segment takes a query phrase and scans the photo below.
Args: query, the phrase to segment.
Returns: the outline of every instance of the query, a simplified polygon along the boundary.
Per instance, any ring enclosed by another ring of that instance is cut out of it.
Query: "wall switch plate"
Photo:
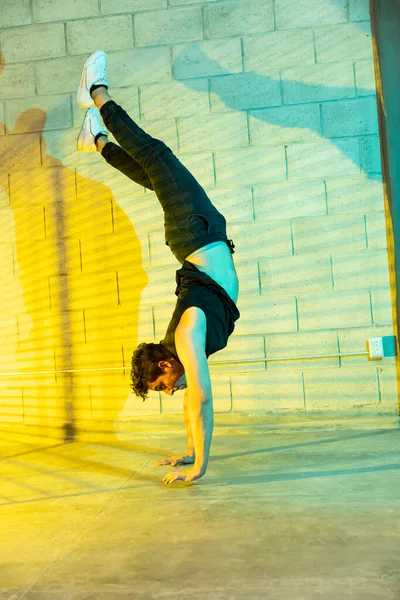
[[[367,340],[367,345],[369,353],[369,360],[381,360],[384,356],[383,341],[381,336],[376,338],[371,338]]]
[[[383,337],[371,338],[367,340],[367,349],[369,353],[369,360],[380,360],[385,357],[393,357],[398,355],[397,350],[397,340],[395,336],[385,336]]]

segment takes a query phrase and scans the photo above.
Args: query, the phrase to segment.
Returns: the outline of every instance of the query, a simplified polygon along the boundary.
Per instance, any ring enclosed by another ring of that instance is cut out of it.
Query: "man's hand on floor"
[[[171,458],[161,459],[156,462],[156,466],[160,466],[169,465],[174,466],[182,464],[194,464],[195,460],[194,452],[193,454],[188,454],[188,453],[183,455],[170,457]]]
[[[179,472],[172,472],[166,475],[163,479],[163,484],[169,484],[179,480],[189,482],[196,480],[202,477],[205,473],[201,473],[197,468],[193,467],[185,471]]]

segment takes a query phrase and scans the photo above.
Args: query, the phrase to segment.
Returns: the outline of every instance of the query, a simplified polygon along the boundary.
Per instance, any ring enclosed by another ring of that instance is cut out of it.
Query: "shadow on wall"
[[[312,143],[326,141],[327,145],[316,152],[315,147],[302,146],[289,148],[289,167],[294,178],[311,178],[334,176],[356,176],[363,172],[369,179],[382,181],[378,134],[377,112],[375,90],[355,87],[352,61],[342,65],[341,79],[349,84],[337,87],[324,82],[337,79],[337,64],[325,63],[300,65],[294,68],[303,71],[304,80],[310,83],[294,80],[290,71],[287,53],[281,67],[264,67],[277,73],[277,78],[255,72],[237,73],[231,72],[204,52],[197,41],[189,44],[176,56],[173,67],[174,78],[190,89],[199,92],[199,77],[209,77],[211,82],[211,94],[215,105],[223,105],[233,110],[249,113],[253,146],[257,145],[308,142]],[[321,122],[318,102],[322,104],[323,117]],[[186,78],[189,64],[193,79]],[[350,100],[357,100],[363,104],[352,106]],[[274,181],[274,173],[269,168],[269,179]],[[294,47],[292,51],[294,61],[298,49]],[[370,38],[369,28],[362,32]],[[358,29],[365,27],[365,23],[358,23]],[[278,73],[282,68],[282,84]],[[337,100],[350,102],[345,106]],[[362,138],[361,151],[358,138]],[[322,83],[311,83],[315,79]],[[338,150],[332,154],[332,147]],[[260,170],[266,165],[259,164]]]
[[[2,409],[0,419],[35,425],[48,434],[55,427],[64,427],[64,439],[71,439],[76,422],[91,429],[93,419],[113,422],[121,411],[129,394],[129,371],[53,374],[45,372],[128,366],[137,341],[140,296],[149,279],[142,265],[141,246],[129,219],[116,203],[110,190],[103,184],[82,177],[46,153],[43,131],[47,113],[37,108],[25,112],[18,119],[13,130],[0,137],[0,185],[8,191],[10,206],[1,210],[9,226],[3,240],[13,247],[14,274],[9,275],[6,296],[6,311],[11,319],[17,314],[18,346],[14,335],[13,347],[7,345],[1,371],[44,371],[40,377],[27,376],[2,383]],[[117,220],[123,235],[114,234],[114,224]],[[122,283],[118,274],[122,269],[126,278]]]

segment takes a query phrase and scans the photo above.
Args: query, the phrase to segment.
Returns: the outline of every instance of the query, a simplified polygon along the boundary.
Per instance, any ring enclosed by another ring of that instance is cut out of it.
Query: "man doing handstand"
[[[164,483],[171,483],[177,480],[192,481],[201,478],[207,470],[214,422],[212,390],[207,360],[208,356],[224,348],[240,315],[236,305],[238,296],[238,280],[232,258],[234,244],[227,239],[225,218],[214,207],[202,187],[165,144],[144,132],[110,97],[106,75],[106,53],[97,50],[85,63],[77,96],[78,106],[88,109],[78,140],[78,149],[82,151],[99,151],[108,163],[137,183],[155,192],[164,210],[165,242],[182,266],[176,273],[176,293],[178,300],[164,339],[159,344],[141,343],[133,354],[131,376],[133,392],[145,400],[148,390],[161,391],[172,396],[175,391],[184,389],[184,411],[188,440],[188,453],[158,461],[158,465],[192,465],[187,471],[170,473],[163,478]],[[100,118],[100,114],[108,130],[113,134],[119,145],[110,142]]]

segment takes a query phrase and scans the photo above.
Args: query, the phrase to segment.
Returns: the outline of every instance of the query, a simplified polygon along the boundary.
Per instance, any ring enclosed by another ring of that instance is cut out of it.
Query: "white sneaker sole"
[[[95,108],[90,108],[87,112],[80,132],[77,141],[77,149],[82,152],[96,152],[95,137],[100,133],[107,136],[107,133],[101,123],[98,110]]]
[[[80,84],[77,91],[76,97],[76,101],[79,107],[84,108],[89,108],[94,106],[94,102],[89,92],[87,78],[87,68],[93,63],[95,63],[97,58],[103,55],[107,61],[106,54],[104,51],[97,51],[90,55],[84,64]]]

